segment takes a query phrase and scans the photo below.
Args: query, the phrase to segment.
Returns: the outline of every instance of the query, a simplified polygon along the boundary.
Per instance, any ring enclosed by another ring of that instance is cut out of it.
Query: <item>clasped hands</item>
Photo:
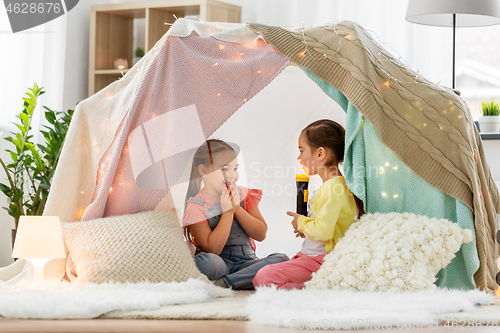
[[[289,211],[287,211],[287,215],[291,216],[293,217],[293,221],[292,219],[291,223],[294,230],[295,236],[298,237],[304,238],[306,236],[301,232],[299,231],[297,227],[297,222],[300,215],[301,217],[301,214],[296,213]]]
[[[228,184],[229,186],[230,192],[227,187],[222,191],[221,196],[220,202],[221,206],[223,212],[229,211],[230,212],[235,212],[235,210],[239,207],[241,207],[240,204],[241,199],[235,183],[234,181],[233,181]]]

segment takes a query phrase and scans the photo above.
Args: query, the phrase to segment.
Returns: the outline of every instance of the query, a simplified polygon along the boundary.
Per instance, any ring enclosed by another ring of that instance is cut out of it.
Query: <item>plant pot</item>
[[[483,116],[479,118],[479,124],[480,132],[483,133],[498,133],[500,130],[500,116]]]

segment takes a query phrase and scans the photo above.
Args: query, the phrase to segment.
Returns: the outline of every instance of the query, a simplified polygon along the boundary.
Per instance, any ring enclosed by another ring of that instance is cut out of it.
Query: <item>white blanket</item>
[[[434,328],[439,322],[439,318],[444,314],[454,313],[462,311],[471,312],[477,309],[477,305],[492,304],[498,300],[495,296],[477,290],[467,291],[441,289],[428,291],[398,293],[382,292],[366,292],[319,290],[278,290],[274,288],[259,288],[256,293],[248,297],[247,310],[249,320],[258,324],[289,327],[295,329],[311,328],[318,329],[356,329],[361,328],[382,329],[392,329],[409,327]]]
[[[196,303],[207,302],[217,297],[232,296],[232,290],[221,288],[209,283],[193,279],[186,282],[125,284],[83,284],[49,281],[36,284],[18,284],[17,287],[0,282],[0,315],[6,317],[32,319],[84,319],[95,318],[110,311],[117,310],[127,311],[134,310],[154,310],[166,305]]]

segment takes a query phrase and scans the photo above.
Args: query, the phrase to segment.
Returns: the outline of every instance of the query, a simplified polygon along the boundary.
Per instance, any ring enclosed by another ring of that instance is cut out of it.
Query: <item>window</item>
[[[494,98],[500,100],[500,51],[498,47],[500,44],[500,25],[495,26],[472,28],[457,28],[456,35],[456,87],[461,93],[462,98],[466,101],[474,119],[477,120],[482,114],[480,103],[482,100]]]

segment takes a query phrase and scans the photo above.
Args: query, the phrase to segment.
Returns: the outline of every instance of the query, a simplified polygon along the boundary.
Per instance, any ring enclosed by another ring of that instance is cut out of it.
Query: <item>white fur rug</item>
[[[51,319],[79,319],[102,318],[127,319],[195,319],[248,320],[259,324],[297,328],[315,327],[350,328],[380,328],[384,325],[417,325],[426,326],[448,323],[450,328],[468,325],[473,322],[475,326],[500,326],[500,303],[495,303],[496,297],[477,291],[450,291],[442,290],[414,293],[378,293],[324,290],[277,290],[273,288],[260,288],[257,292],[231,291],[197,280],[181,283],[159,284],[146,283],[135,285],[106,284],[100,285],[60,283],[45,283],[16,289],[0,282],[0,316],[14,318]]]
[[[486,305],[493,304],[497,301],[497,297],[476,290],[472,291],[444,290],[423,291],[411,293],[365,292],[322,290],[278,290],[274,288],[260,288],[256,293],[248,297],[247,312],[249,320],[259,324],[297,328],[335,329],[380,328],[403,328],[407,325],[419,325],[423,327],[434,327],[440,323],[445,324],[446,314],[450,314],[447,318],[451,320],[457,320],[457,313],[469,313],[471,318],[477,318],[478,309],[477,305]],[[494,314],[493,318],[500,318],[500,307],[490,307]]]
[[[180,283],[152,283],[130,284],[81,284],[57,282],[45,282],[16,288],[0,282],[0,315],[6,317],[32,319],[79,319],[94,318],[114,310],[125,312],[134,310],[153,311],[165,306],[176,304],[187,304],[207,302],[217,297],[231,296],[233,292],[228,289],[221,288],[200,280],[190,279],[189,281]]]

